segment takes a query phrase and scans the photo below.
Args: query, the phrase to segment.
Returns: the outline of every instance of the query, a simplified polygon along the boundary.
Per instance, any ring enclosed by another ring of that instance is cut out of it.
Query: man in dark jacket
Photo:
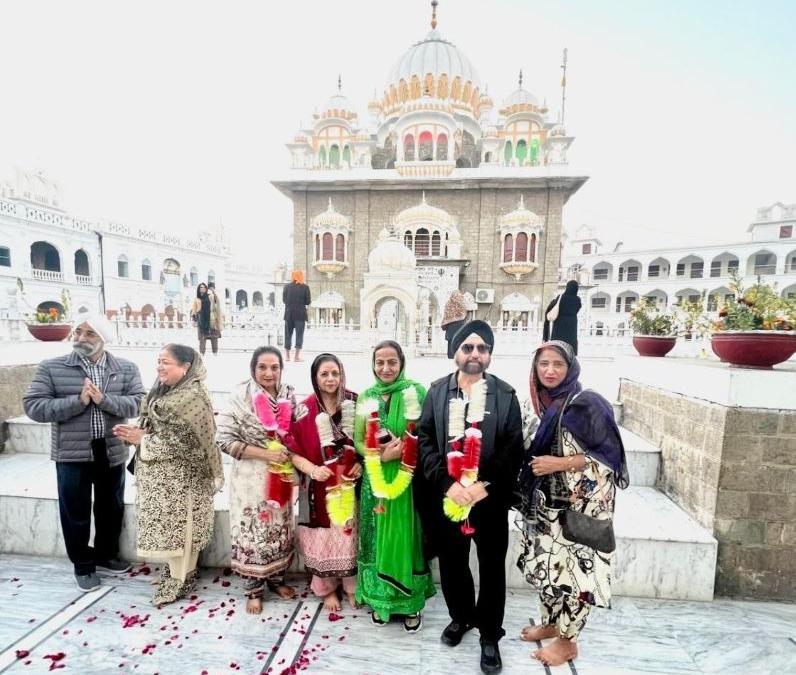
[[[285,344],[286,360],[291,361],[290,353],[292,345],[292,335],[295,330],[296,344],[295,361],[301,361],[300,352],[303,346],[303,338],[307,315],[307,307],[311,302],[310,288],[304,283],[304,275],[302,271],[296,269],[292,274],[292,282],[284,287],[282,297],[285,308],[284,316],[285,322]]]
[[[481,646],[481,670],[486,673],[497,673],[503,668],[497,642],[505,633],[502,627],[505,605],[505,561],[508,545],[508,513],[523,452],[522,424],[519,404],[512,386],[486,372],[490,362],[494,339],[489,324],[476,320],[465,324],[453,339],[457,372],[433,382],[425,400],[419,424],[419,447],[422,490],[429,491],[428,507],[423,517],[424,532],[437,543],[442,590],[452,619],[441,635],[442,642],[451,646],[458,645],[467,631],[479,627]],[[481,442],[477,481],[453,479],[448,470],[448,452],[462,452],[462,436],[479,436],[469,429],[479,429]],[[477,603],[469,564],[470,536],[475,540],[479,563],[480,587]],[[450,519],[443,514],[443,497],[459,507],[471,507],[468,520],[462,523]],[[451,399],[461,399],[459,425],[451,422]]]
[[[60,517],[67,553],[73,565],[77,588],[84,592],[99,589],[100,581],[96,573],[97,568],[117,573],[130,569],[129,563],[118,559],[119,541],[123,518],[124,470],[129,448],[112,434],[113,425],[126,422],[127,418],[137,416],[145,393],[137,366],[106,351],[106,345],[112,335],[112,326],[103,316],[86,314],[73,332],[72,354],[42,361],[23,399],[24,410],[31,419],[52,424],[51,458],[56,462]],[[89,546],[93,486],[95,535],[93,548]]]

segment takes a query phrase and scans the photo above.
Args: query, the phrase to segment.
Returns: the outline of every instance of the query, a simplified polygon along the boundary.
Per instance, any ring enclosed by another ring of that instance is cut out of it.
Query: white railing
[[[64,282],[64,276],[63,272],[59,272],[39,269],[33,268],[31,271],[33,278],[38,280],[60,282]]]
[[[76,284],[81,285],[89,286],[93,284],[93,280],[91,276],[81,275],[76,275]]]

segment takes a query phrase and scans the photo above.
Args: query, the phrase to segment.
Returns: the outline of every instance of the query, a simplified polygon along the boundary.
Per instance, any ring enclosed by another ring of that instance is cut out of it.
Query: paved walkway
[[[101,591],[83,595],[75,589],[67,560],[0,555],[0,673],[42,673],[58,670],[81,673],[167,673],[196,674],[236,673],[415,674],[478,674],[479,641],[473,631],[455,651],[439,643],[439,634],[449,619],[439,593],[427,606],[422,631],[408,636],[398,624],[380,628],[371,625],[366,611],[345,609],[331,618],[301,584],[302,595],[294,601],[268,600],[260,617],[245,614],[239,580],[219,570],[204,569],[192,598],[159,610],[149,605],[156,568],[137,566],[131,574],[103,578]],[[571,673],[576,674],[661,673],[796,673],[796,605],[722,600],[704,603],[616,598],[613,610],[595,610],[580,641],[581,656],[575,663],[548,670],[528,657],[531,647],[516,637],[529,614],[538,620],[532,591],[509,593],[505,624],[508,634],[501,644],[505,673]]]

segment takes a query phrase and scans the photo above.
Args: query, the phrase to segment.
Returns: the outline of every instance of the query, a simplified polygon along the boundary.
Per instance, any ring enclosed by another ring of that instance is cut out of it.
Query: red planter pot
[[[796,331],[726,331],[714,333],[711,339],[711,345],[714,352],[721,360],[735,366],[753,368],[770,368],[789,359],[796,351]]]
[[[670,336],[644,336],[640,335],[633,337],[633,346],[641,356],[659,357],[663,357],[667,354],[674,348],[676,341],[676,337]]]
[[[50,324],[43,323],[39,324],[27,324],[27,329],[33,337],[41,341],[62,341],[69,335],[72,329],[71,324],[52,323]]]

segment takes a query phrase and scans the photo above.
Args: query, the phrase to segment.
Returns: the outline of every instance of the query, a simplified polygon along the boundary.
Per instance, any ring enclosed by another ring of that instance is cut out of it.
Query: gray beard
[[[479,374],[485,372],[486,368],[484,365],[479,362],[468,362],[463,365],[462,370],[465,373],[471,375]]]
[[[80,356],[84,358],[89,358],[93,356],[98,352],[102,344],[92,345],[85,343],[77,342],[73,342],[72,345],[73,351]]]

